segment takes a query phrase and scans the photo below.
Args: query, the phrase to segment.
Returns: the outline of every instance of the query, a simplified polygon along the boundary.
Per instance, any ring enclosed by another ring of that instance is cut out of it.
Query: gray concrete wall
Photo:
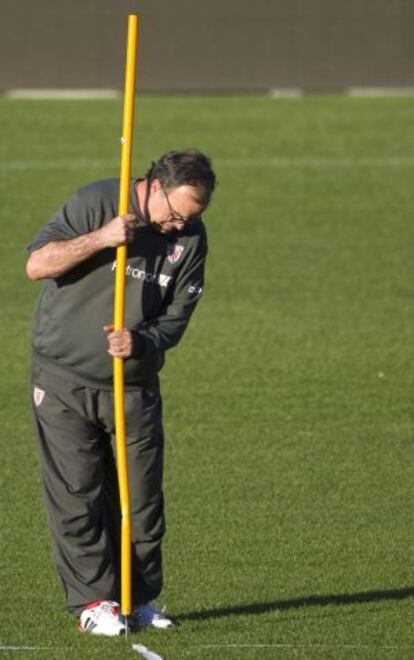
[[[138,72],[140,89],[145,91],[238,90],[256,91],[284,87],[298,87],[306,89],[339,89],[354,86],[414,86],[414,0],[92,0],[0,0],[0,89],[23,88],[123,88],[126,27],[127,13],[140,13],[141,21]]]

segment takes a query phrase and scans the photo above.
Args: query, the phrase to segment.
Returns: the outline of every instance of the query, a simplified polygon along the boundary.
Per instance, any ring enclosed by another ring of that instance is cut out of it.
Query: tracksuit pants
[[[56,567],[65,589],[68,609],[78,615],[88,603],[101,599],[120,600],[120,513],[114,443],[113,399],[112,392],[80,386],[69,378],[65,380],[35,362],[32,371],[32,398],[35,426],[38,439],[43,487]],[[161,543],[165,530],[162,484],[163,452],[162,403],[157,376],[139,389],[125,392],[126,436],[131,510],[132,570],[132,604],[138,605],[158,597],[162,587]]]

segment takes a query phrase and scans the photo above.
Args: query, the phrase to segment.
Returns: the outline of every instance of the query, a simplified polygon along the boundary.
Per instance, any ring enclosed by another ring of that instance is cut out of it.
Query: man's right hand
[[[26,272],[30,280],[59,277],[104,248],[115,247],[133,241],[136,224],[136,216],[132,214],[126,214],[114,218],[104,226],[92,232],[80,235],[72,239],[53,241],[34,251],[30,255],[26,265]]]
[[[117,247],[132,241],[134,238],[134,234],[136,226],[136,216],[132,214],[125,214],[114,218],[108,223],[98,230],[100,234],[100,238],[105,246],[106,247]]]

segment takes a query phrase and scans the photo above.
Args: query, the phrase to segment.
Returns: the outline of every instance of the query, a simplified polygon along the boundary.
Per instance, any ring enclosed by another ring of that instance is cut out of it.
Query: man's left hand
[[[107,336],[108,344],[108,353],[113,357],[123,358],[125,359],[131,356],[133,348],[133,344],[132,333],[125,328],[115,331],[113,324],[103,326],[103,329]]]

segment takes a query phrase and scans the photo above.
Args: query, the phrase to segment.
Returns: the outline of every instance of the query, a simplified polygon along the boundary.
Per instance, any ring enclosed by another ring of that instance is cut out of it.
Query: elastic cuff
[[[131,331],[133,343],[133,345],[131,357],[134,359],[139,359],[143,357],[145,353],[145,340],[140,336],[138,332],[134,331]]]

